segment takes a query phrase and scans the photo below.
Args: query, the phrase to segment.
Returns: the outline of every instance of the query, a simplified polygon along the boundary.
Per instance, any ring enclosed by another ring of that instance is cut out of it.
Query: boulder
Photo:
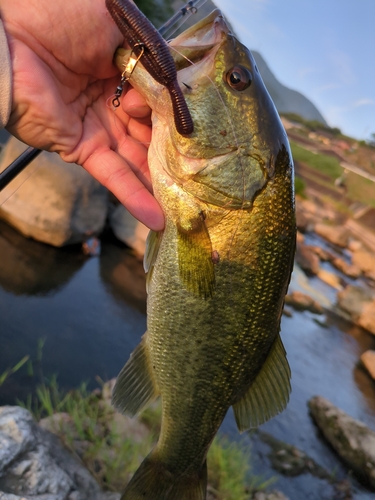
[[[62,445],[57,437],[38,426],[31,415],[25,408],[6,406],[0,408],[0,500],[17,500],[22,497],[31,500],[103,500],[105,496],[94,479],[78,460],[71,455]]]
[[[337,294],[339,308],[348,313],[353,321],[358,325],[367,330],[371,333],[375,334],[375,296],[371,289],[360,286],[350,285]]]
[[[323,268],[320,268],[318,274],[317,273],[318,278],[322,280],[324,282],[337,290],[341,290],[343,289],[340,278],[335,274]]]
[[[317,223],[314,228],[316,233],[328,241],[340,247],[347,248],[351,234],[350,230],[346,227],[342,226],[336,226],[326,225],[321,223]]]
[[[363,305],[372,301],[373,297],[373,292],[368,288],[362,286],[354,285],[349,285],[337,295],[338,300],[338,304],[343,310],[347,312],[355,319],[359,317],[363,309]]]
[[[362,249],[360,249],[353,252],[352,256],[352,260],[353,264],[357,266],[365,275],[369,275],[375,272],[375,255]]]
[[[339,257],[334,257],[331,261],[332,265],[347,276],[355,279],[359,277],[361,273],[361,270],[357,265],[348,263],[343,259]]]
[[[321,261],[329,261],[333,259],[334,257],[332,253],[328,251],[317,245],[306,245],[306,249],[307,248],[317,255]]]
[[[352,471],[357,478],[365,485],[375,491],[375,433],[361,422],[353,418],[327,400],[320,396],[316,396],[311,399],[308,404],[312,417],[324,436],[336,452]]]
[[[300,244],[304,243],[304,239],[305,239],[304,235],[299,231],[297,229],[296,236],[296,241],[297,245]]]
[[[320,260],[318,256],[307,246],[302,244],[297,245],[295,258],[300,267],[308,274],[312,275],[316,275],[318,273],[320,265]]]
[[[272,492],[259,491],[254,494],[251,498],[253,500],[290,500],[284,494],[279,491],[270,491]]]
[[[75,164],[67,164],[55,153],[43,152],[15,178],[0,194],[0,218],[8,222],[25,236],[59,247],[65,245],[83,242],[90,236],[99,234],[103,229],[107,214],[107,205],[108,193],[106,189],[81,167]],[[0,162],[0,171],[4,170],[15,158],[24,151],[25,145],[16,139],[11,138],[2,152]]]
[[[358,325],[375,335],[375,300],[372,301],[364,304],[362,311],[358,320]]]
[[[285,303],[291,306],[295,309],[300,311],[307,310],[316,314],[321,314],[325,311],[322,306],[308,295],[298,291],[295,291],[290,294],[286,295],[285,299]]]
[[[145,245],[149,229],[132,216],[122,205],[118,205],[110,212],[109,219],[109,223],[114,233],[117,238],[135,251],[138,256],[143,256],[145,252]]]
[[[366,351],[361,355],[360,360],[363,366],[367,371],[371,377],[375,380],[375,351],[373,350],[370,350]]]

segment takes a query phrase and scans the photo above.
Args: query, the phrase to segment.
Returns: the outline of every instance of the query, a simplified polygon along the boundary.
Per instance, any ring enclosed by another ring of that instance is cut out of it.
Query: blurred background
[[[295,163],[296,177],[298,240],[295,267],[282,320],[281,333],[292,371],[292,397],[287,409],[256,432],[239,436],[231,411],[223,424],[222,433],[250,447],[253,473],[276,481],[274,486],[290,499],[370,499],[375,494],[352,474],[351,469],[325,440],[310,415],[308,403],[317,394],[375,431],[375,161],[375,71],[373,63],[375,4],[369,1],[318,1],[313,2],[262,0],[216,0],[216,6],[221,8],[237,36],[251,51],[288,134]],[[98,386],[98,379],[109,380],[116,376],[146,329],[146,294],[142,258],[147,230],[133,219],[114,198],[77,166],[63,164],[56,155],[44,153],[0,194],[0,405],[25,401],[38,385],[56,376],[60,387],[69,390],[86,381],[90,390]],[[164,0],[138,0],[138,4],[157,27],[185,2]],[[1,149],[0,171],[19,155],[25,146],[0,130]],[[181,29],[192,24],[216,7],[211,1],[206,1]]]

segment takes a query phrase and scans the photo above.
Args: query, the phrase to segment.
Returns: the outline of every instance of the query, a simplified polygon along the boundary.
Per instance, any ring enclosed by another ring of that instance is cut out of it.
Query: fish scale
[[[177,62],[179,80],[194,123],[194,132],[189,136],[181,136],[174,127],[172,106],[168,93],[138,65],[130,82],[146,99],[153,111],[153,132],[148,155],[154,191],[164,211],[167,225],[162,233],[150,233],[145,258],[148,292],[148,329],[140,344],[118,377],[113,398],[118,409],[132,415],[138,413],[160,394],[162,401],[162,423],[158,443],[141,465],[125,490],[122,500],[204,500],[207,477],[206,456],[210,445],[229,407],[233,407],[239,431],[259,425],[282,410],[287,403],[290,390],[290,372],[279,333],[283,303],[291,272],[295,243],[295,225],[292,159],[286,135],[272,102],[256,69],[252,56],[231,34],[219,11],[215,12],[172,42],[180,54],[185,48],[194,60],[194,43],[198,43],[196,63],[190,66]],[[208,48],[204,56],[196,32],[203,36]],[[227,75],[233,73],[235,85],[240,78],[240,90],[231,87],[232,82]],[[117,64],[123,64],[121,52]]]

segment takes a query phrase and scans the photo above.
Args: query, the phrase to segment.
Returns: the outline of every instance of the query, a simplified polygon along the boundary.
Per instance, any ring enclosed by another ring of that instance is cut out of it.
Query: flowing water
[[[35,360],[41,356],[41,361],[34,364],[34,375],[29,374],[26,366],[10,377],[0,388],[0,404],[14,404],[17,398],[25,400],[28,393],[44,378],[57,374],[59,386],[67,388],[75,387],[87,380],[92,387],[97,386],[96,375],[105,380],[116,376],[146,329],[145,282],[142,264],[127,248],[110,237],[102,240],[100,257],[86,258],[78,247],[56,249],[23,237],[4,223],[0,223],[0,374],[28,354]],[[332,314],[319,317],[307,312],[294,312],[292,317],[282,317],[282,336],[293,373],[291,401],[284,412],[263,426],[262,430],[281,440],[296,446],[337,477],[346,477],[347,471],[319,435],[308,413],[307,402],[314,395],[324,396],[351,415],[375,430],[375,391],[373,382],[357,365],[361,352],[375,347],[375,337]],[[268,458],[269,448],[257,435],[244,434],[241,439],[253,447],[254,471],[266,478],[277,477],[275,487],[281,490],[293,500],[335,498],[333,490],[327,482],[307,474],[292,478],[281,475],[271,469]],[[315,278],[301,285],[301,275],[296,270],[291,286],[295,289],[312,285],[316,293],[334,302],[335,292]],[[230,411],[221,429],[235,439],[240,439]],[[360,500],[370,499],[375,497],[354,482],[354,498]],[[38,345],[44,344],[38,354]]]

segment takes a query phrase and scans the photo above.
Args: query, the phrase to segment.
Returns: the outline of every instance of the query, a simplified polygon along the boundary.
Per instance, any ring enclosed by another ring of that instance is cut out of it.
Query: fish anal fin
[[[132,353],[129,359],[117,377],[112,396],[112,403],[117,410],[130,416],[134,416],[139,413],[147,406],[158,397],[159,392],[154,379],[146,343],[146,333],[142,338],[142,340]]]
[[[248,429],[257,427],[284,410],[288,402],[291,389],[290,382],[290,368],[286,357],[286,353],[279,334],[262,368],[254,381],[244,396],[237,402],[233,406],[236,421],[239,431],[242,432]]]
[[[215,275],[214,264],[212,256],[212,246],[209,234],[203,218],[199,215],[191,224],[191,226],[187,229],[177,222],[177,245],[179,269],[181,280],[187,290],[200,297],[206,299],[212,297],[215,287]]]

